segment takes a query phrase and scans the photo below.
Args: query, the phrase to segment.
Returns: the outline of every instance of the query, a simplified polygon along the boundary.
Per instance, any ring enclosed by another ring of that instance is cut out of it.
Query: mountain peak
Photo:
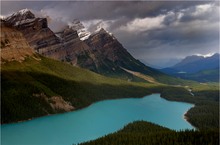
[[[22,16],[22,20],[25,19],[31,19],[35,18],[35,16],[30,10],[26,8],[27,9],[23,9],[17,12],[12,14],[11,17],[13,17],[18,16],[16,17]]]
[[[192,55],[191,56],[187,56],[180,62],[175,65],[174,66],[174,67],[178,67],[186,65],[186,64],[194,62],[200,60],[204,59],[204,56]]]
[[[101,28],[97,29],[97,31],[105,33],[107,33],[107,32],[104,28],[100,27]]]
[[[83,29],[85,28],[83,24],[77,19],[75,19],[70,23],[68,23],[69,27],[74,30],[78,30]]]
[[[112,37],[113,39],[117,39],[113,36],[114,35],[102,27],[97,27],[96,31],[93,33],[92,34],[92,35],[101,34],[107,34],[107,35]]]
[[[103,28],[101,24],[97,26],[98,27],[94,30],[96,31],[90,32],[88,31],[80,20],[76,19],[75,19],[70,23],[68,23],[69,28],[74,30],[77,31],[78,35],[80,39],[81,40],[83,41],[87,39],[92,35],[101,34],[107,34],[114,38],[115,39],[116,38],[112,35],[113,34],[109,32]]]
[[[26,13],[31,13],[31,11],[30,10],[26,8],[27,9],[23,9],[17,12],[20,13],[22,15]]]
[[[87,30],[84,26],[78,19],[74,19],[71,23],[68,24],[70,29],[77,31],[78,35],[80,39],[80,40],[84,41],[82,40],[88,39],[88,37],[92,34],[88,31]]]
[[[7,22],[12,24],[17,25],[21,23],[23,21],[34,19],[35,19],[35,15],[28,9],[23,9],[19,11],[14,13],[10,16],[5,19]]]

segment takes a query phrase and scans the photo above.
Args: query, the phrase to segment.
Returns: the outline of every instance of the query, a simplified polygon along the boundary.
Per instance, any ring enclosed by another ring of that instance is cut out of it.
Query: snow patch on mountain
[[[5,20],[7,17],[3,15],[0,15],[0,19],[3,20]]]
[[[80,40],[84,41],[84,40],[88,39],[91,34],[88,30],[87,32],[87,30],[84,26],[79,20],[75,19],[76,20],[72,20],[74,21],[68,24],[69,25],[69,29],[70,28],[77,31],[78,35],[80,39]]]
[[[28,12],[30,12],[30,10],[26,8],[27,9],[23,9],[17,12],[20,13],[22,15]]]
[[[26,15],[31,14],[33,15],[31,11],[30,10],[26,8],[27,9],[23,9],[19,11],[14,13],[6,19],[9,19],[13,17],[20,17],[18,16],[22,17]]]
[[[196,56],[203,56],[205,58],[213,56],[215,53],[209,53],[207,54],[196,54]]]
[[[112,33],[108,32],[110,31],[105,30],[102,23],[99,22],[95,25],[97,25],[95,30],[91,31],[93,32],[89,31],[87,30],[89,29],[85,28],[85,26],[77,19],[74,20],[70,23],[68,23],[69,28],[70,28],[77,31],[78,35],[80,39],[81,40],[83,41],[87,39],[92,35],[94,35],[98,33],[107,33],[115,39],[115,38]]]
[[[7,22],[13,24],[15,26],[17,26],[25,23],[29,23],[35,20],[36,19],[34,14],[28,9],[23,9],[19,11],[15,13],[14,13],[6,18],[5,19]]]

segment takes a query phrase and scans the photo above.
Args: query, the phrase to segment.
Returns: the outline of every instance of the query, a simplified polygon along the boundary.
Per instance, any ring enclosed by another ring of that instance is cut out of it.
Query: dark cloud
[[[78,19],[82,21],[89,30],[94,31],[97,26],[101,25],[114,34],[125,47],[127,49],[137,58],[146,63],[150,63],[159,66],[171,64],[175,61],[186,56],[198,53],[202,54],[211,53],[218,51],[219,45],[219,2],[211,1],[164,1],[136,1],[125,2],[121,1],[106,1],[108,2],[100,1],[93,2],[85,1],[48,1],[11,2],[2,1],[1,14],[6,15],[24,8],[28,8],[34,11],[38,15],[47,16],[51,19],[49,25],[53,30],[57,30],[67,23],[72,21],[74,19]]]
[[[155,2],[151,1],[147,2],[141,1],[136,2],[134,1],[132,2],[114,1],[115,2],[109,1],[95,1],[97,2],[91,1],[92,2],[86,1],[44,1],[18,1],[20,2],[14,1],[1,1],[2,7],[2,14],[7,14],[25,8],[30,8],[36,10],[48,10],[52,11],[56,14],[69,17],[70,19],[77,18],[83,20],[104,19],[102,20],[110,19],[114,19],[123,17],[132,18],[130,19],[137,18],[143,18],[148,16],[153,17],[158,15],[162,13],[166,13],[168,11],[174,11],[196,5],[206,3],[205,1],[201,2],[180,2],[176,1],[164,2]]]

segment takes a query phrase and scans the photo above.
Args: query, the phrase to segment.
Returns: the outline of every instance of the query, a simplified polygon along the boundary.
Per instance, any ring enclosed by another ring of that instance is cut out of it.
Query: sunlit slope
[[[78,67],[74,67],[69,64],[43,57],[38,55],[26,58],[22,63],[16,61],[3,63],[1,70],[2,92],[1,96],[2,112],[2,123],[6,123],[24,120],[31,118],[62,112],[66,112],[85,107],[96,101],[107,99],[135,97],[142,97],[151,93],[161,93],[161,97],[171,100],[187,102],[197,105],[187,113],[188,120],[195,126],[201,128],[217,128],[219,119],[218,116],[218,101],[219,103],[218,87],[218,83],[206,84],[200,84],[195,82],[188,86],[170,86],[161,84],[141,83],[130,82],[118,79],[109,78]],[[191,88],[194,95],[193,97],[187,89]]]
[[[6,122],[22,120],[30,118],[59,112],[71,111],[72,110],[84,107],[96,101],[105,99],[127,97],[141,97],[150,93],[148,89],[141,84],[128,82],[118,79],[114,79],[105,77],[82,68],[74,67],[68,64],[36,55],[34,57],[30,57],[21,63],[16,61],[3,63],[1,70],[2,92],[2,123]]]

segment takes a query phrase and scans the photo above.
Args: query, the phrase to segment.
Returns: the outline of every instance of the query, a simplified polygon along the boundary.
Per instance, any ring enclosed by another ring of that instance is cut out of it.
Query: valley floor
[[[194,126],[200,130],[219,130],[219,85],[216,83],[211,83],[201,84],[194,82],[183,82],[183,86],[179,85],[174,86],[172,85],[158,84],[139,82],[129,82],[124,80],[111,78],[106,77],[81,68],[71,66],[71,65],[36,55],[37,60],[31,57],[27,59],[22,63],[16,62],[5,63],[2,65],[1,72],[2,87],[1,102],[2,106],[1,123],[11,123],[52,114],[65,112],[83,108],[93,103],[101,100],[123,98],[131,98],[142,97],[154,93],[160,93],[162,97],[168,100],[173,101],[188,102],[196,105],[192,108],[186,113],[187,120]],[[209,133],[215,136],[219,132],[203,132],[205,133],[190,131],[183,133],[167,132],[165,136],[181,136],[185,134],[192,134],[193,137],[198,136],[206,140],[206,137]],[[190,88],[194,96],[190,94],[188,90]],[[207,139],[215,142],[216,137],[215,139],[211,138]],[[67,106],[68,110],[67,109],[60,106]],[[125,135],[129,137],[133,134]]]

